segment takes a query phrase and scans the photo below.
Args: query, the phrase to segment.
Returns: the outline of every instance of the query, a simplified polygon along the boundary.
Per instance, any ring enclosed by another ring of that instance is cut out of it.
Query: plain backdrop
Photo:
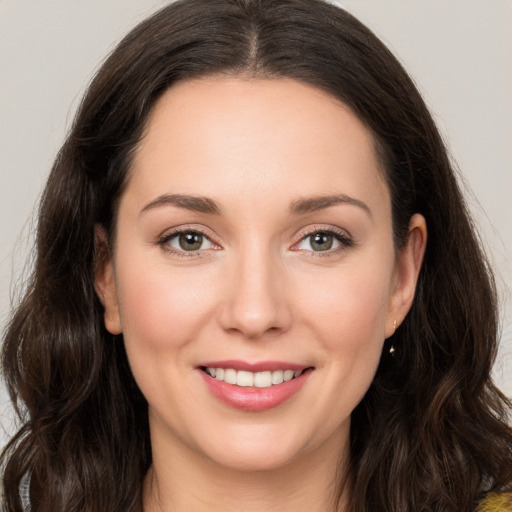
[[[512,395],[512,114],[512,0],[346,0],[340,3],[371,27],[397,55],[411,74],[426,99],[460,169],[469,204],[498,273],[498,282],[502,303],[502,344],[494,376],[507,395]],[[79,100],[94,71],[119,39],[139,21],[169,2],[158,0],[0,0],[0,328],[6,325],[15,282],[20,282],[27,257],[32,253],[33,209],[53,160],[69,127]],[[12,430],[12,414],[5,391],[0,389],[0,423],[7,431]],[[5,438],[0,429],[0,445]]]

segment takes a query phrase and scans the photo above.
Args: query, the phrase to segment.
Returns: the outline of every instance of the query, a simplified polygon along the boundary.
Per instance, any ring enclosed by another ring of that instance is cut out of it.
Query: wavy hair
[[[507,423],[511,404],[493,385],[490,374],[497,350],[497,303],[492,275],[474,230],[443,141],[416,87],[393,55],[370,30],[345,11],[321,0],[178,0],[155,14],[130,32],[103,64],[83,99],[70,132],[54,164],[40,204],[35,265],[26,290],[6,329],[2,357],[3,371],[22,426],[3,452],[3,512],[21,512],[20,481],[29,477],[31,499],[39,512],[141,512],[142,481],[151,463],[147,405],[132,376],[122,342],[104,329],[102,307],[93,289],[97,257],[93,229],[100,223],[114,239],[117,204],[129,176],[131,159],[155,100],[175,82],[218,73],[271,79],[289,77],[321,88],[348,105],[373,134],[391,194],[395,246],[403,246],[412,214],[421,213],[427,220],[429,240],[413,306],[394,338],[394,358],[384,352],[373,384],[352,415],[349,484],[351,496],[350,512],[427,511],[470,512],[485,492],[505,490],[512,480],[512,432]]]

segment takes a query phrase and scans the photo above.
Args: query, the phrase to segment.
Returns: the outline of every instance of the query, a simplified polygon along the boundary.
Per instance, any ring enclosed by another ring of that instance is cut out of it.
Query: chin
[[[293,463],[297,456],[296,453],[290,453],[271,451],[270,448],[265,450],[259,450],[256,454],[252,451],[248,450],[239,451],[237,450],[230,453],[214,454],[212,460],[219,465],[229,470],[241,472],[245,473],[250,472],[270,472],[282,469]]]
[[[289,429],[284,433],[279,429],[263,428],[257,429],[241,429],[236,432],[232,432],[223,439],[210,437],[212,442],[202,448],[203,453],[215,463],[225,468],[242,472],[252,472],[275,471],[308,459],[312,452],[315,452],[324,440],[310,435],[306,432],[296,432],[295,436]]]

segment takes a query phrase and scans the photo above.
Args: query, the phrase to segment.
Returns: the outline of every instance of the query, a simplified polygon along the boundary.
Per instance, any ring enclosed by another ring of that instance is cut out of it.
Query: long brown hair
[[[352,415],[350,469],[351,512],[417,511],[470,512],[484,492],[506,489],[512,480],[512,432],[507,422],[511,404],[493,385],[489,374],[496,354],[497,312],[494,282],[472,225],[443,142],[417,89],[395,58],[371,32],[348,13],[321,0],[180,0],[159,11],[132,31],[109,56],[88,89],[69,134],[55,162],[40,205],[35,267],[26,291],[6,330],[2,359],[5,378],[23,425],[3,452],[3,511],[20,512],[19,484],[24,477],[30,479],[30,497],[38,512],[105,511],[141,511],[142,480],[152,461],[146,403],[131,374],[122,343],[104,329],[101,305],[94,291],[95,256],[94,225],[103,224],[111,240],[115,237],[116,210],[144,124],[157,98],[176,81],[220,73],[269,78],[290,77],[319,87],[346,103],[373,132],[391,194],[395,246],[404,244],[410,217],[418,211],[427,219],[429,240],[413,307],[394,337],[394,358],[385,350],[373,384]]]

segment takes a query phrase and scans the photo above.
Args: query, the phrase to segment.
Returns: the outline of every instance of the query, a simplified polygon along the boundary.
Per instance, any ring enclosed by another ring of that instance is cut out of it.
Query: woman
[[[25,424],[4,452],[4,510],[19,511],[30,502],[36,511],[276,510],[399,511],[472,511],[506,499],[512,480],[512,433],[506,419],[511,405],[489,380],[496,349],[496,302],[492,277],[480,249],[439,134],[414,85],[393,56],[364,26],[340,9],[317,0],[185,0],[170,5],[132,31],[109,57],[92,83],[52,171],[41,203],[35,271],[24,299],[13,316],[4,344],[3,365],[13,401],[27,408]]]

